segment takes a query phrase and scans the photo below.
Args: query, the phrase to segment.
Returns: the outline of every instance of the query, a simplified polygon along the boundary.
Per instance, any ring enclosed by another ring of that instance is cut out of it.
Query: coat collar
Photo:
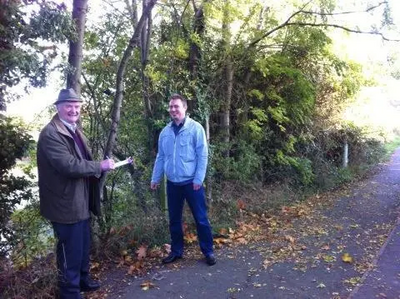
[[[184,120],[183,125],[181,129],[182,130],[186,129],[191,121],[190,117],[187,114]],[[174,124],[174,121],[172,121],[167,125],[171,128],[173,128]]]
[[[69,138],[73,139],[73,137],[69,131],[56,113],[53,117],[51,122],[55,125],[56,129],[59,133],[69,137]],[[81,132],[78,126],[75,132],[75,133],[80,136],[80,137],[83,142],[85,148],[90,158],[91,161],[92,159],[92,154],[88,146],[88,142],[86,138]],[[75,144],[75,148],[78,154],[78,155],[82,157],[81,153],[76,143]]]
[[[73,138],[72,136],[64,124],[59,117],[58,114],[55,114],[52,119],[52,121],[54,124],[58,132],[62,134],[70,137]]]

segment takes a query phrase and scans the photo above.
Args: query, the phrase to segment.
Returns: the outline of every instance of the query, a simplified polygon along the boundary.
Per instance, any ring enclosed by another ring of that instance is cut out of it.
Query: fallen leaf
[[[320,248],[323,250],[330,250],[330,246],[329,245],[325,245]]]
[[[164,243],[163,248],[168,255],[171,251],[171,245],[169,244],[165,244]]]
[[[92,263],[90,268],[92,272],[93,271],[99,270],[100,266],[100,263],[96,262]]]
[[[228,230],[226,228],[222,228],[219,230],[219,234],[222,235],[227,235],[228,234]]]
[[[140,285],[143,291],[147,291],[148,290],[155,287],[155,283],[154,285],[151,281],[146,281],[144,282]]]
[[[133,265],[132,264],[129,268],[128,273],[130,275],[134,274],[133,273],[136,269],[137,268]]]
[[[295,238],[289,235],[285,235],[285,240],[289,241],[290,243],[294,243],[295,242]]]
[[[192,242],[197,241],[197,236],[193,233],[186,233],[184,236],[185,243],[186,241],[189,244],[194,243]]]
[[[361,277],[352,277],[352,278],[345,280],[345,283],[352,284],[350,285],[355,286],[359,284],[361,280]]]
[[[336,260],[335,256],[331,255],[323,255],[322,257],[324,261],[324,262],[329,263],[331,263],[335,261]]]
[[[248,243],[245,238],[241,237],[239,238],[237,238],[236,241],[240,244],[246,245]]]
[[[137,257],[140,261],[140,259],[144,259],[147,255],[147,246],[145,245],[141,245],[136,252],[137,253]]]
[[[245,209],[245,205],[244,201],[239,199],[237,202],[237,206],[239,210],[243,210]]]
[[[349,253],[344,253],[342,256],[342,261],[347,263],[351,263],[353,262],[353,258],[351,257]]]

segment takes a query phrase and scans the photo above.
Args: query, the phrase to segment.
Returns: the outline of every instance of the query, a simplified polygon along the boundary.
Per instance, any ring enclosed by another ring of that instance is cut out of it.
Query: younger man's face
[[[169,111],[170,115],[174,122],[178,123],[179,124],[185,117],[187,108],[180,99],[172,99],[169,103]]]

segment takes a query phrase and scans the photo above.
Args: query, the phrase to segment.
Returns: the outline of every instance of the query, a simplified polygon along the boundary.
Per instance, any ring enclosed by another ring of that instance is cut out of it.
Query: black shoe
[[[216,265],[216,259],[214,255],[213,254],[209,254],[211,255],[206,256],[206,263],[210,266],[214,265],[215,263]]]
[[[81,292],[91,292],[96,290],[100,288],[100,283],[96,281],[89,278],[89,279],[86,280],[81,282],[80,284],[80,288]]]
[[[168,256],[163,259],[162,258],[162,263],[164,264],[168,264],[173,262],[177,260],[182,258],[182,256],[179,256],[172,253],[171,252]]]

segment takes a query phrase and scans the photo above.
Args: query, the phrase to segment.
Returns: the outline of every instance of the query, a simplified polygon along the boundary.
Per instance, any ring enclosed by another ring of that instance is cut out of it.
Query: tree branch
[[[391,39],[385,36],[383,33],[375,31],[364,31],[362,30],[349,28],[341,25],[335,24],[315,23],[314,23],[292,22],[294,23],[287,23],[286,26],[300,26],[321,27],[329,27],[336,28],[349,32],[353,33],[362,34],[376,35],[381,36],[382,39],[386,41],[392,41],[399,42],[400,40],[400,39]]]
[[[346,11],[333,13],[329,13],[310,11],[302,11],[302,13],[307,14],[325,16],[335,16],[340,15],[353,14],[364,13],[369,12],[378,8],[383,5],[387,5],[388,3],[388,1],[384,1],[370,7],[365,10],[357,11]]]
[[[374,31],[361,31],[363,30],[349,28],[345,26],[336,24],[322,23],[295,22],[290,22],[294,17],[300,14],[304,14],[324,16],[333,16],[349,14],[353,14],[365,12],[369,12],[379,7],[388,3],[387,1],[383,1],[374,6],[368,8],[364,11],[349,11],[334,13],[328,13],[308,11],[301,9],[295,12],[289,16],[287,20],[280,25],[263,34],[262,36],[256,39],[249,44],[249,48],[253,47],[262,40],[269,36],[275,32],[287,26],[292,26],[294,25],[299,26],[322,27],[328,27],[337,28],[348,32],[362,34],[370,34],[377,35],[381,36],[383,40],[388,41],[400,41],[396,39],[391,39],[385,36],[383,33]],[[308,5],[309,4],[304,4],[303,8]]]

